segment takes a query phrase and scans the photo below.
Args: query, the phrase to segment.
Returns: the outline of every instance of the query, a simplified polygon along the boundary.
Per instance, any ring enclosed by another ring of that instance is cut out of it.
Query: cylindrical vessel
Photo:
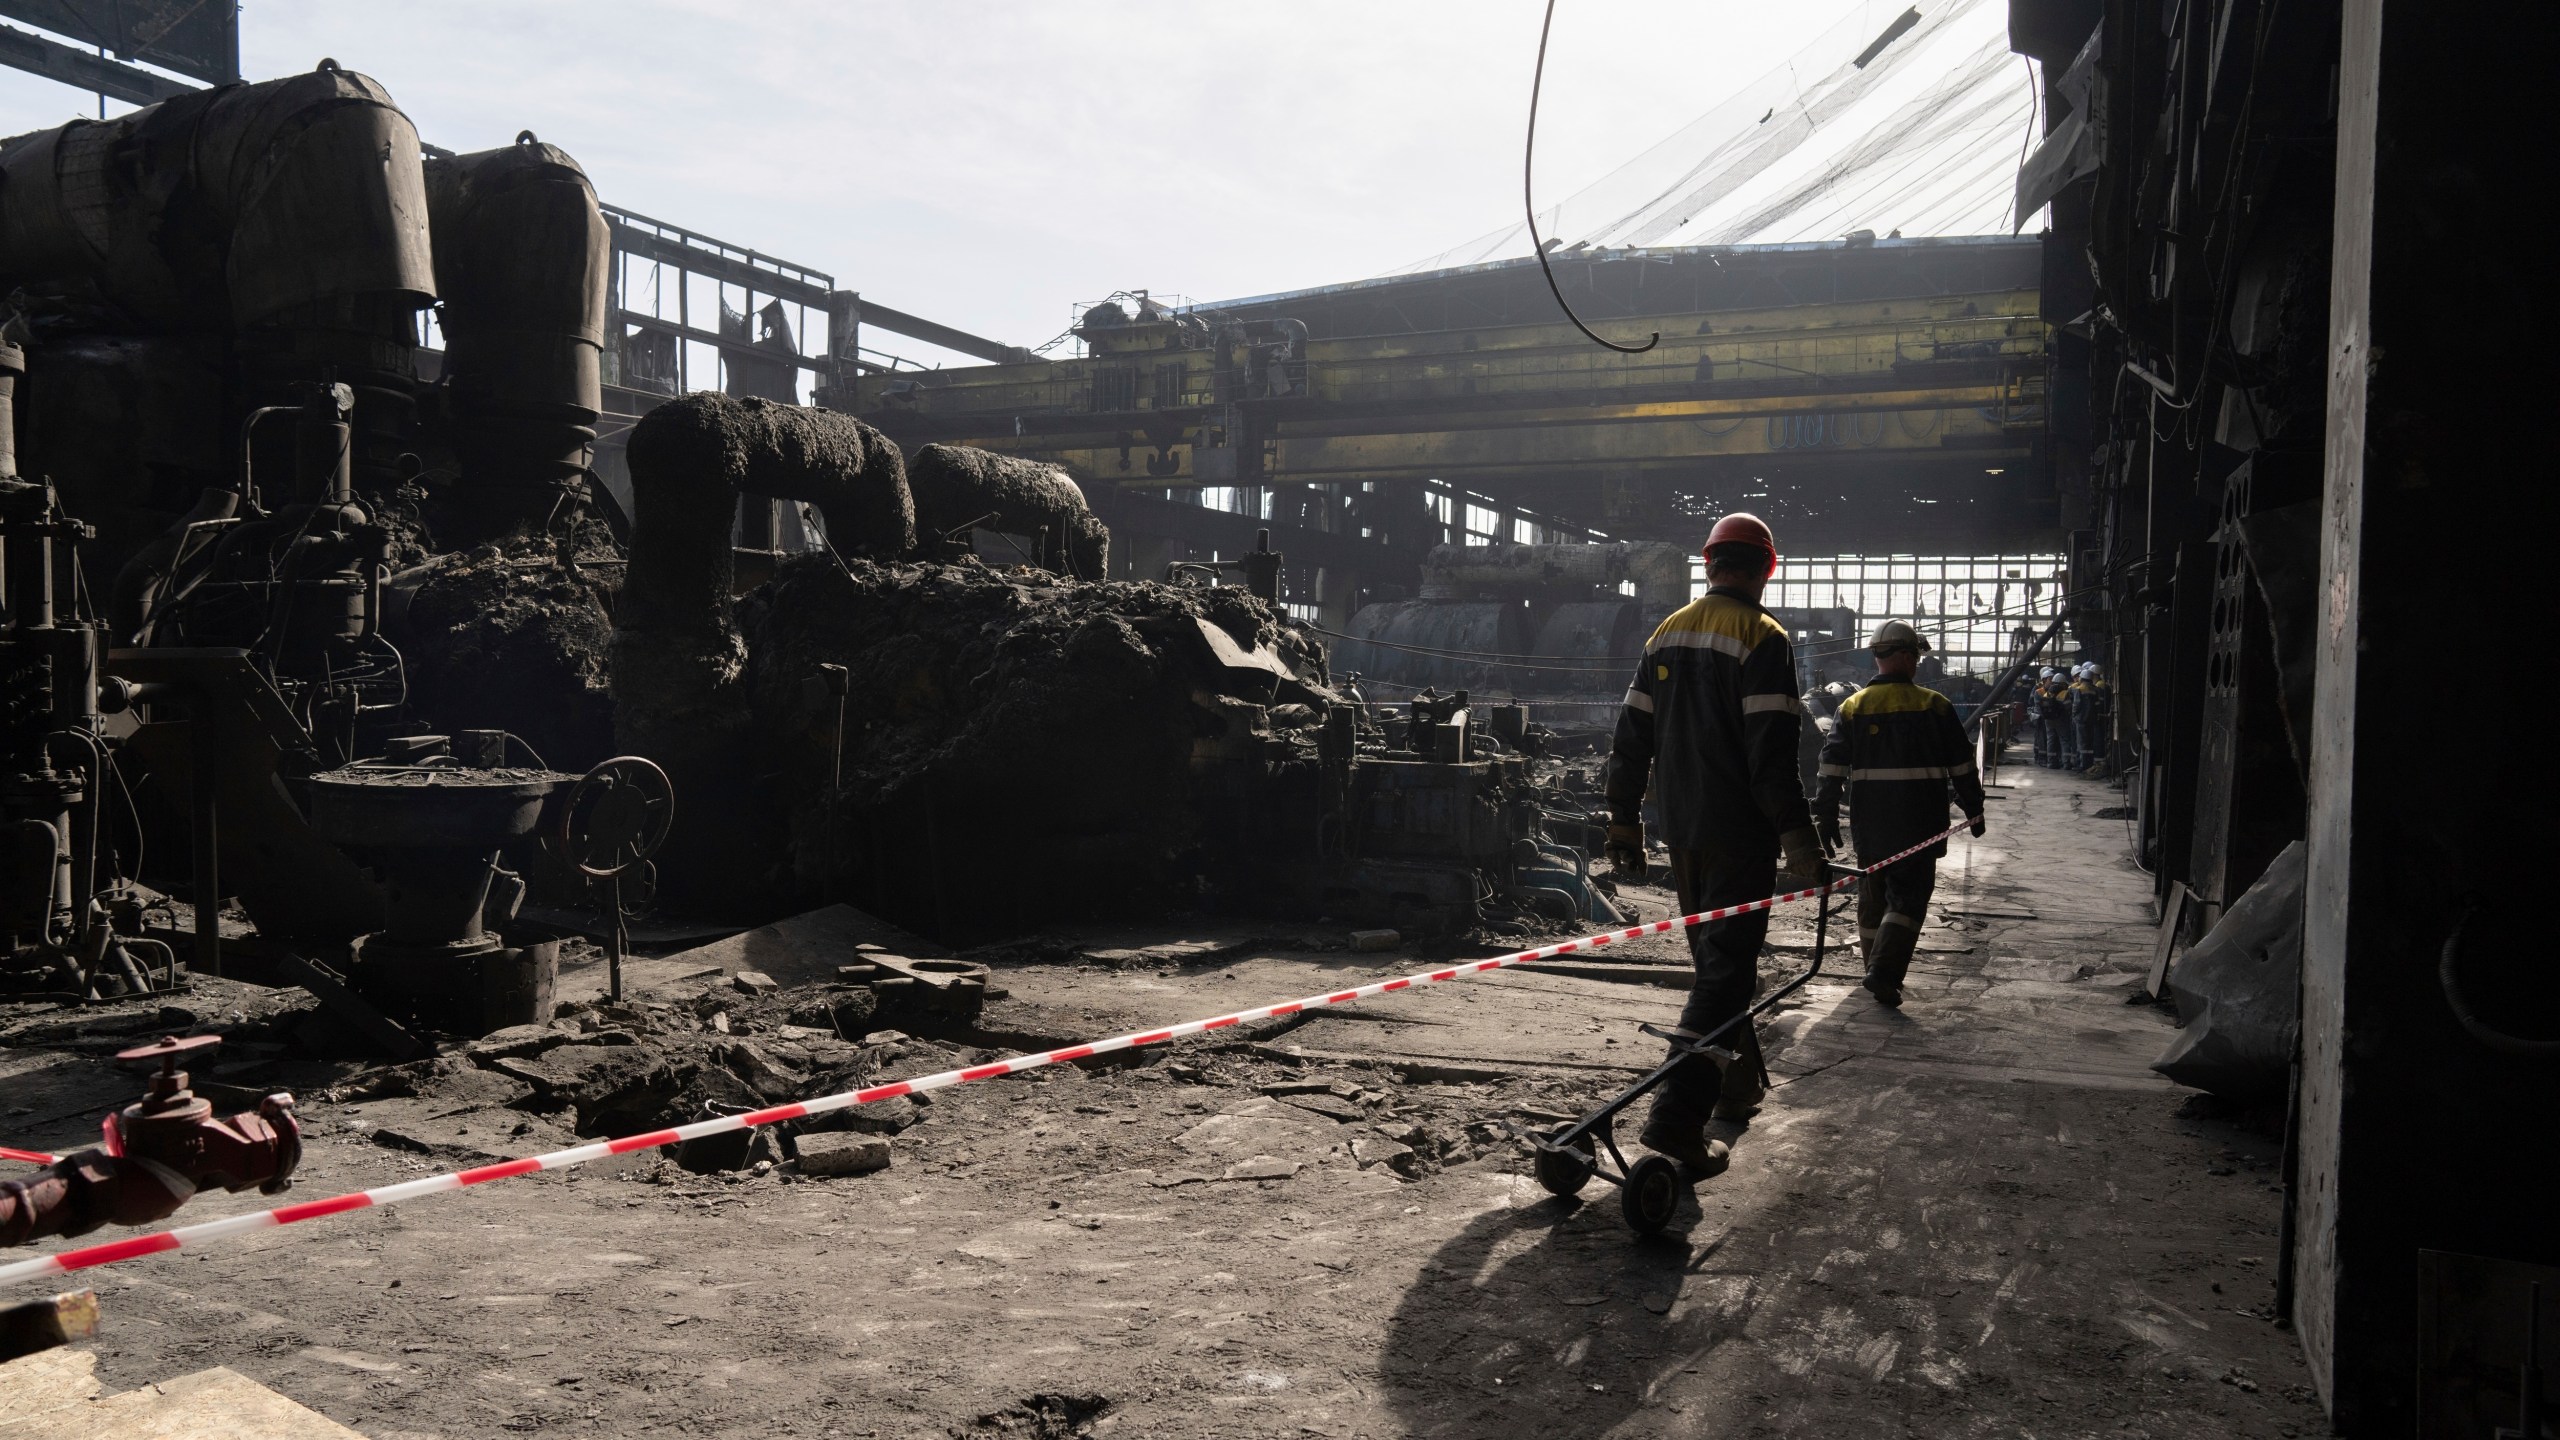
[[[1402,690],[1435,687],[1445,693],[1461,688],[1489,692],[1518,690],[1530,672],[1492,657],[1525,655],[1529,651],[1528,610],[1514,601],[1448,602],[1409,599],[1368,606],[1353,615],[1347,631],[1352,638],[1334,643],[1327,667],[1335,676],[1355,672]],[[1405,698],[1399,693],[1381,693],[1371,698],[1385,700]]]
[[[609,235],[591,184],[573,158],[525,133],[511,146],[429,162],[426,168],[427,195],[435,232],[437,282],[442,299],[448,417],[466,494],[459,518],[465,529],[491,533],[546,516],[562,490],[584,476],[601,408],[601,356],[606,324]]]

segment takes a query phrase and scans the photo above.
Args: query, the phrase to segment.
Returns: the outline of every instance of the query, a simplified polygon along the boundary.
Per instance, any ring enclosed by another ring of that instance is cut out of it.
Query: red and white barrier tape
[[[54,1164],[61,1157],[47,1153],[0,1146],[0,1160],[16,1161],[42,1165]]]
[[[1850,875],[1829,883],[1731,906],[1614,930],[1557,944],[1169,1027],[979,1065],[459,1171],[165,1230],[0,1266],[0,1287],[210,1242],[229,1236],[481,1185],[715,1135],[764,1126],[1220,1030],[1251,1021],[1285,1016],[1571,954],[1841,891],[1857,882]],[[1917,854],[1971,823],[1969,819],[1861,871],[1869,874]]]

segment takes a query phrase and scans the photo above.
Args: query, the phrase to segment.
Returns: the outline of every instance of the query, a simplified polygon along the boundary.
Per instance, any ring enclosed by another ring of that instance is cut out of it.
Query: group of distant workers
[[[1915,682],[1927,641],[1906,621],[1886,620],[1869,639],[1875,677],[1839,701],[1820,750],[1817,790],[1807,800],[1797,750],[1808,720],[1788,631],[1758,603],[1778,561],[1772,532],[1755,516],[1735,512],[1718,520],[1704,545],[1708,591],[1665,619],[1652,636],[1623,702],[1607,771],[1607,859],[1622,875],[1646,873],[1644,802],[1650,784],[1681,914],[1698,913],[1824,884],[1843,843],[1841,804],[1849,802],[1847,842],[1860,866],[1878,863],[1947,829],[1950,797],[1982,836],[1984,795],[1967,735],[1948,697]],[[1708,1134],[1709,1121],[1747,1121],[1766,1096],[1756,1030],[1747,1020],[1718,1042],[1728,1061],[1673,1043],[1676,1065],[1656,1091],[1638,1141],[1675,1161],[1692,1184],[1729,1164],[1729,1144]],[[1860,881],[1858,911],[1866,989],[1878,1005],[1897,1009],[1945,845],[1942,839]],[[1753,1001],[1770,911],[1759,909],[1693,926],[1686,932],[1696,974],[1674,1034],[1694,1044],[1746,1014]]]
[[[2043,669],[2026,703],[2035,727],[2034,763],[2047,768],[2084,771],[2102,763],[2107,747],[2104,738],[2113,697],[2096,661],[2083,661],[2066,670],[2049,667]]]

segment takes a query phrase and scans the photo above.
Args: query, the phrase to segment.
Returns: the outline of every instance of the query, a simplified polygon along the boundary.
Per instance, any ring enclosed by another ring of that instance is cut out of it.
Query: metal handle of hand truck
[[[1641,1033],[1667,1042],[1674,1047],[1694,1055],[1704,1055],[1722,1064],[1729,1064],[1740,1058],[1738,1052],[1713,1042],[1714,1036],[1701,1037],[1640,1022],[1638,1027]],[[1718,1034],[1731,1026],[1719,1027]]]

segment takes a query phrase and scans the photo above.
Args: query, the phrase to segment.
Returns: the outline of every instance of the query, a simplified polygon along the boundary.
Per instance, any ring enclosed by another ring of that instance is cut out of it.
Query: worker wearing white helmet
[[[2053,667],[2045,667],[2030,697],[2031,714],[2035,724],[2034,762],[2041,767],[2054,768],[2061,764],[2064,746],[2063,732],[2068,720],[2062,698],[2062,671]]]
[[[2071,714],[2078,758],[2077,768],[2094,773],[2104,768],[2110,746],[2109,727],[2111,697],[2096,661],[2085,661],[2076,669],[2071,688]]]
[[[2063,687],[2063,700],[2067,719],[2063,768],[2076,771],[2088,768],[2099,759],[2094,752],[2096,691],[2092,680],[2095,665],[2084,661],[2074,665]]]
[[[1840,806],[1846,791],[1855,852],[1860,865],[1873,865],[1939,834],[1946,826],[1950,792],[1977,837],[1984,833],[1984,794],[1965,732],[1947,696],[1914,683],[1918,662],[1929,643],[1908,623],[1889,619],[1876,629],[1870,644],[1878,675],[1841,706],[1836,727],[1824,748],[1813,818],[1827,851],[1841,846]],[[1934,885],[1936,860],[1946,852],[1941,839],[1859,881],[1859,928],[1868,971],[1863,985],[1881,1005],[1896,1009]]]

